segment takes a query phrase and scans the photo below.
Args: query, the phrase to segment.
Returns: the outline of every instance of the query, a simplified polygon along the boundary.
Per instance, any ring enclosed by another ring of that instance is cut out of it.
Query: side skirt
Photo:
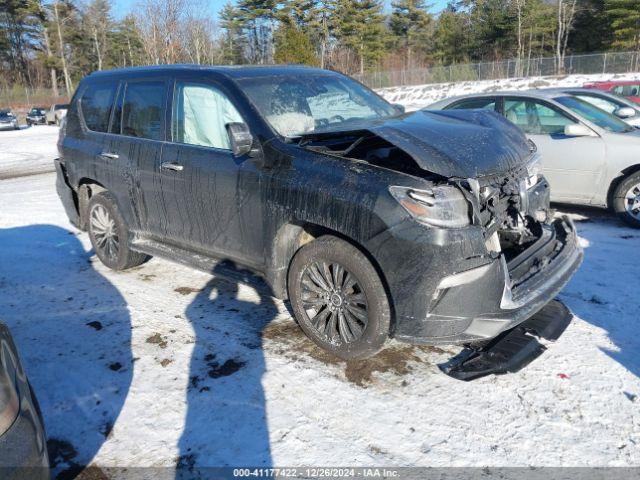
[[[130,248],[138,252],[172,261],[219,277],[234,283],[242,283],[252,287],[261,295],[274,296],[271,289],[258,272],[252,271],[229,260],[221,260],[176,246],[150,239],[142,238],[135,238],[131,243]]]

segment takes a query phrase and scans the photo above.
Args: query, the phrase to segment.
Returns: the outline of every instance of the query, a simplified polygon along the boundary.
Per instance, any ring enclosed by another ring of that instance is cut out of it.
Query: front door
[[[594,196],[605,155],[603,139],[598,136],[571,137],[564,134],[565,125],[579,123],[552,105],[536,99],[520,97],[504,99],[504,115],[512,122],[519,126],[536,145],[541,156],[543,172],[550,184],[552,200],[562,202],[589,202]]]
[[[177,78],[174,88],[171,127],[171,141],[164,146],[161,165],[157,173],[158,188],[162,193],[162,207],[165,213],[166,222],[163,226],[167,236],[194,249],[219,257],[237,259],[250,266],[259,267],[264,263],[262,210],[260,190],[260,168],[245,155],[237,158],[232,153],[226,127],[230,122],[244,122],[224,89],[211,80],[194,81]]]

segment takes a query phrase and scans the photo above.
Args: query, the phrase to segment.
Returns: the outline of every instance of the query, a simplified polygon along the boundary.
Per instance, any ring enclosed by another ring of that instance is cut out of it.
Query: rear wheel
[[[90,239],[95,252],[103,264],[114,270],[124,270],[141,264],[148,259],[147,255],[133,251],[129,247],[129,230],[117,207],[114,197],[108,192],[101,192],[92,196],[87,209],[88,215],[87,223]]]
[[[636,228],[640,228],[640,171],[630,175],[620,182],[616,188],[613,198],[613,208],[619,218],[629,225]]]
[[[324,236],[302,247],[293,258],[289,271],[288,280],[289,297],[298,323],[309,338],[321,347],[339,357],[347,360],[363,358],[373,355],[379,351],[388,337],[390,321],[390,307],[382,281],[372,264],[363,253],[346,241],[330,236]]]

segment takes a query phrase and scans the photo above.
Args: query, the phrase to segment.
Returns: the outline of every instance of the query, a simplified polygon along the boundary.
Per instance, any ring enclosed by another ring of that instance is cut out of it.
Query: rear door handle
[[[169,162],[165,162],[160,165],[161,170],[162,169],[167,170],[177,171],[181,171],[185,168],[183,167],[185,166],[174,163]]]
[[[106,159],[118,159],[119,157],[119,155],[114,153],[106,152],[101,152],[99,156]]]

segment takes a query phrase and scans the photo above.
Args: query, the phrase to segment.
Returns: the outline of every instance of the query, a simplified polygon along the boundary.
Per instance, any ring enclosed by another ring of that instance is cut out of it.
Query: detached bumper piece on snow
[[[446,363],[439,366],[442,371],[452,377],[461,380],[468,381],[494,374],[501,374],[517,372],[539,356],[547,349],[538,339],[539,338],[549,341],[555,341],[565,331],[572,319],[572,313],[565,305],[558,300],[554,300],[529,319],[515,327],[502,333],[497,337],[481,346],[465,348],[462,352]]]

